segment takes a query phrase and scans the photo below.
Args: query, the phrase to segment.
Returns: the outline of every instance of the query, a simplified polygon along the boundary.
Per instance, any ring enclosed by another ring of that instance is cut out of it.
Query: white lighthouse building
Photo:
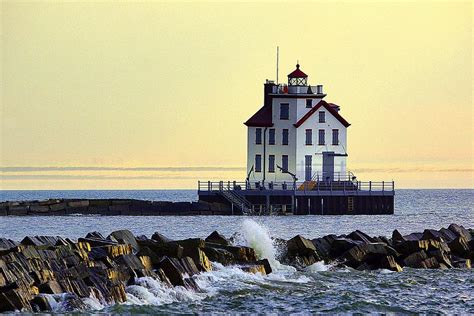
[[[346,166],[347,148],[347,129],[350,125],[340,114],[340,107],[335,104],[326,102],[322,85],[312,86],[308,84],[308,77],[297,64],[295,70],[288,75],[288,84],[276,84],[268,79],[264,86],[264,105],[244,124],[248,127],[247,152],[247,167],[248,181],[255,183],[290,182],[295,181],[294,176],[300,181],[332,181],[347,176]]]

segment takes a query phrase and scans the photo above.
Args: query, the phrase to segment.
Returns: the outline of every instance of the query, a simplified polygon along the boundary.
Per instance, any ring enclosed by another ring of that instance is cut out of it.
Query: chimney
[[[318,85],[316,86],[317,90],[317,94],[323,94],[323,85]]]
[[[267,79],[264,85],[264,106],[267,107],[267,106],[271,107],[272,103],[272,97],[268,94],[274,93],[273,88],[274,87],[276,86],[275,82],[273,80],[269,80]]]

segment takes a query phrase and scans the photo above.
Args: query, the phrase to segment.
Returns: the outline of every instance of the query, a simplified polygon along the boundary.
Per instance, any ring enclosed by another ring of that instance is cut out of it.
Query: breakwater
[[[8,201],[0,203],[0,216],[26,216],[30,215],[51,216],[59,216],[79,214],[88,215],[116,216],[121,215],[151,216],[182,215],[232,215],[232,211],[230,207],[223,203],[209,203],[201,201],[189,202],[153,201],[131,199],[49,199],[41,201],[36,200],[30,201]]]
[[[474,231],[455,224],[436,230],[429,229],[403,236],[396,229],[390,237],[372,237],[358,230],[346,235],[329,235],[311,240],[298,235],[288,240],[269,237],[255,222],[247,220],[246,228],[228,239],[215,231],[205,239],[195,238],[180,240],[171,240],[157,231],[151,237],[134,235],[128,230],[113,231],[107,238],[95,231],[75,240],[60,237],[44,236],[28,236],[19,242],[8,239],[0,238],[0,312],[11,311],[57,311],[64,312],[91,308],[86,303],[91,300],[102,306],[132,301],[141,293],[139,286],[152,283],[162,289],[155,295],[164,295],[166,289],[173,288],[197,292],[203,291],[199,277],[225,266],[250,274],[267,275],[282,269],[288,271],[304,271],[318,268],[322,265],[329,269],[340,269],[370,270],[385,269],[399,272],[405,269],[470,269],[474,254]],[[222,279],[213,277],[213,283]]]

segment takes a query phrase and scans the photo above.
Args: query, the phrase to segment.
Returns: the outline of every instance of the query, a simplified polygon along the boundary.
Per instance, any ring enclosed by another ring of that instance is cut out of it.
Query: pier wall
[[[83,199],[79,200],[75,199],[52,199],[43,201],[26,201],[0,202],[0,216],[59,216],[79,214],[88,215],[116,216],[120,215],[141,216],[208,215],[230,215],[231,213],[229,206],[218,202],[213,203],[209,203],[201,201],[197,202],[179,202],[157,201],[150,201],[130,199]]]

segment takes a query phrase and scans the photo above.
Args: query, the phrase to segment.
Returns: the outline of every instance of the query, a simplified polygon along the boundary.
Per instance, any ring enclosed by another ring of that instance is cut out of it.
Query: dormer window
[[[306,99],[306,108],[312,108],[312,101],[314,100],[310,99]]]

